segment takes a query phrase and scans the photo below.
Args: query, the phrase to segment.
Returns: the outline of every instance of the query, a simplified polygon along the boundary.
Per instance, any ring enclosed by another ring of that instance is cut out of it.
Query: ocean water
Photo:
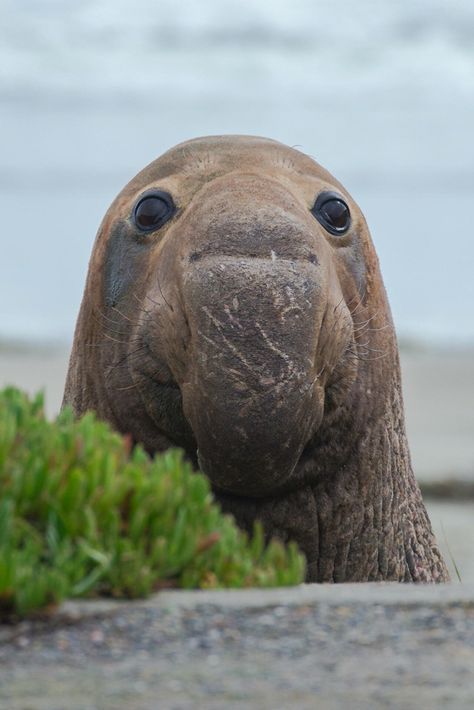
[[[393,4],[369,0],[237,0],[93,0],[0,0],[0,205],[2,213],[0,276],[0,338],[70,339],[79,305],[91,246],[101,217],[117,192],[143,166],[175,143],[201,134],[240,133],[269,136],[295,146],[315,157],[345,185],[364,210],[377,248],[398,332],[403,336],[447,345],[474,344],[474,3],[470,0],[400,0]]]

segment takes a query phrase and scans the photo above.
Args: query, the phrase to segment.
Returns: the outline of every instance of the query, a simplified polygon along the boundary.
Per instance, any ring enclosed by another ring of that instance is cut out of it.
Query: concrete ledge
[[[402,608],[426,606],[444,607],[459,605],[468,608],[474,608],[474,585],[453,583],[435,585],[388,583],[360,583],[356,584],[305,584],[295,587],[204,590],[166,590],[143,600],[112,600],[108,599],[68,600],[46,615],[14,625],[0,623],[0,643],[13,639],[24,624],[58,625],[79,623],[83,620],[104,618],[139,609],[161,611],[197,610],[201,607],[211,607],[218,611],[273,608],[279,606],[292,607],[343,606],[348,607],[377,605]]]
[[[145,605],[178,608],[194,608],[204,605],[210,605],[222,608],[261,608],[281,605],[290,606],[327,604],[331,605],[372,604],[407,606],[425,604],[433,605],[462,604],[474,605],[474,585],[451,584],[435,585],[422,585],[391,583],[361,583],[359,584],[314,584],[295,587],[268,589],[178,591],[167,591],[148,600]]]
[[[465,606],[474,607],[474,585],[457,584],[423,585],[391,583],[360,583],[358,584],[315,584],[293,587],[262,589],[182,590],[170,590],[161,592],[145,600],[126,601],[110,600],[73,600],[63,603],[52,616],[57,621],[64,620],[69,623],[83,619],[103,617],[116,613],[122,613],[129,608],[140,608],[161,610],[186,609],[197,609],[203,606],[212,606],[219,610],[232,609],[259,609],[280,606],[316,606],[320,604],[335,606],[368,605],[376,604],[403,607],[426,605],[433,606],[444,606],[458,604]]]

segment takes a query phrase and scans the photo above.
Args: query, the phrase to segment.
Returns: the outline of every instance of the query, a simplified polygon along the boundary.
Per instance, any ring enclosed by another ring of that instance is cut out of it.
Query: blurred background
[[[474,343],[473,214],[474,200],[474,4],[469,0],[401,0],[397,3],[345,0],[179,0],[1,0],[0,42],[2,238],[9,240],[1,261],[0,324],[4,338],[70,339],[80,299],[90,248],[101,217],[117,192],[139,169],[177,142],[199,135],[222,133],[247,133],[275,138],[310,154],[338,177],[362,206],[376,243],[398,330],[402,336],[443,344]]]
[[[0,277],[0,385],[8,381],[33,390],[45,385],[51,414],[59,408],[68,352],[95,232],[108,205],[120,189],[139,169],[177,142],[205,134],[244,133],[272,137],[312,155],[345,185],[364,211],[375,242],[401,343],[408,426],[416,471],[423,482],[461,481],[474,487],[474,225],[474,3],[470,0],[399,0],[390,4],[367,0],[133,0],[0,0],[0,195],[2,214]]]

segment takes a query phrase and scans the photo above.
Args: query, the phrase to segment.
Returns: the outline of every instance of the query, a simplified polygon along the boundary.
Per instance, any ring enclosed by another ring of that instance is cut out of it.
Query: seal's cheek
[[[118,222],[112,229],[105,249],[102,285],[103,303],[108,307],[114,307],[126,297],[130,296],[132,291],[136,294],[143,279],[143,275],[148,270],[149,246],[145,243],[141,243],[134,239],[129,225],[125,222]]]

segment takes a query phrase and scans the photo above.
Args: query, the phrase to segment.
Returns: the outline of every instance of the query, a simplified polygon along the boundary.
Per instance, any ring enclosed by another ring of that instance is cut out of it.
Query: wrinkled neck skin
[[[251,531],[254,519],[262,520],[268,536],[274,536],[284,541],[295,540],[307,557],[307,581],[325,583],[377,581],[420,582],[443,582],[449,580],[449,575],[436,543],[417,483],[412,472],[403,418],[403,406],[397,365],[384,413],[362,427],[352,417],[358,417],[356,410],[348,413],[346,421],[347,431],[357,433],[347,437],[344,448],[340,449],[340,426],[327,428],[318,438],[313,457],[309,457],[304,468],[304,481],[294,490],[274,498],[248,500],[234,496],[216,493],[224,510],[233,514],[241,527]]]

